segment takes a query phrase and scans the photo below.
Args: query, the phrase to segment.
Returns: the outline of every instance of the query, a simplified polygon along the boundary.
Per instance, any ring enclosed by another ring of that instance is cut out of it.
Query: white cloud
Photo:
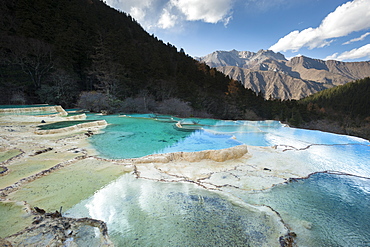
[[[290,60],[295,57],[301,57],[302,55],[303,54],[299,54],[295,55],[291,57],[286,57],[287,60]]]
[[[202,21],[208,23],[214,23],[223,22],[226,26],[231,19],[232,10],[231,10],[235,0],[106,0],[107,4],[115,8],[128,13],[147,29],[157,28],[164,29],[172,28],[176,25],[183,21]]]
[[[342,44],[344,45],[349,44],[355,42],[364,40],[369,34],[370,36],[370,32],[368,32],[364,34],[357,38],[352,39]]]
[[[135,19],[139,21],[140,20],[144,19],[144,18],[146,14],[145,10],[143,8],[135,7],[131,7],[130,12],[131,16]]]
[[[176,15],[172,15],[168,9],[164,9],[162,14],[159,20],[157,25],[159,28],[166,29],[174,27],[177,19],[177,17]]]
[[[123,11],[130,14],[130,15],[138,21],[143,21],[147,14],[147,13],[151,11],[151,8],[155,2],[159,2],[156,0],[106,0],[106,3],[111,6],[115,8]]]
[[[366,29],[370,28],[370,0],[355,0],[346,3],[338,7],[324,18],[319,27],[315,28],[308,28],[301,31],[293,31],[281,39],[275,44],[268,49],[272,50],[276,52],[281,51],[286,51],[290,50],[296,52],[303,47],[307,47],[310,49],[323,47],[329,45],[333,40],[330,39],[345,36],[356,31],[366,30]]]
[[[370,43],[359,48],[354,49],[349,51],[346,51],[338,55],[338,53],[336,53],[332,55],[325,58],[325,60],[339,60],[339,61],[356,59],[365,58],[370,58]]]
[[[187,21],[195,21],[200,20],[209,23],[215,23],[224,21],[224,22],[229,20],[230,12],[232,5],[232,0],[215,0],[211,1],[199,0],[171,0],[171,3],[179,9],[185,16]]]

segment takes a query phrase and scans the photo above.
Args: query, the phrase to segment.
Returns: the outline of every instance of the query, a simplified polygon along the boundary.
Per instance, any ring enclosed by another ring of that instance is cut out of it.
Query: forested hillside
[[[65,107],[79,106],[94,111],[121,112],[150,112],[186,116],[198,116],[228,119],[273,119],[282,121],[298,127],[315,128],[335,132],[351,134],[369,138],[369,86],[368,79],[320,93],[304,100],[266,100],[263,94],[245,88],[237,81],[231,79],[215,69],[197,61],[187,55],[183,49],[164,42],[149,34],[130,16],[107,6],[104,2],[97,0],[1,0],[0,5],[0,89],[2,94],[0,104],[25,104],[40,103],[59,104]]]
[[[175,108],[174,102],[181,108],[189,107],[196,112],[222,118],[242,118],[246,109],[257,113],[261,100],[252,91],[243,89],[239,84],[220,73],[186,55],[183,49],[178,49],[170,44],[166,44],[149,34],[131,17],[110,7],[98,0],[33,0],[3,0],[0,4],[0,71],[1,75],[0,86],[4,96],[1,100],[0,104],[39,103],[60,104],[66,107],[72,107],[77,101],[81,92],[94,91],[94,93],[84,94],[85,98],[92,98],[92,102],[98,99],[109,104],[110,110],[150,111],[154,107],[158,107],[158,102],[172,102],[171,108]],[[92,110],[102,110],[108,106],[104,105],[94,106]],[[159,107],[163,110],[167,107],[163,104]]]
[[[302,124],[310,128],[314,128],[348,134],[357,136],[364,137],[370,140],[370,78],[369,77],[346,84],[322,91],[301,100],[297,103],[306,107],[306,112],[302,114],[309,117],[309,121],[302,122]]]
[[[340,86],[325,90],[310,96],[302,100],[305,104],[309,104],[313,107],[315,105],[320,107],[324,107],[326,112],[340,115],[341,114],[353,119],[357,118],[364,119],[370,116],[370,78],[369,77],[359,80]]]

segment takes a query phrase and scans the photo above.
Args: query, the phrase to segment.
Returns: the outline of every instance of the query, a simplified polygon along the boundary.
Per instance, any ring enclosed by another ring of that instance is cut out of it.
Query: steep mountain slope
[[[71,107],[84,95],[88,95],[91,102],[98,103],[101,110],[108,104],[116,112],[154,112],[158,109],[172,110],[171,114],[179,114],[179,110],[190,108],[190,115],[230,119],[276,119],[297,126],[317,118],[316,111],[307,111],[307,106],[294,101],[265,100],[247,87],[270,96],[284,98],[299,98],[327,87],[342,83],[343,79],[363,77],[368,73],[369,63],[344,63],[333,61],[324,62],[303,57],[287,61],[283,55],[271,51],[247,52],[219,52],[211,60],[215,66],[231,64],[234,66],[222,67],[231,75],[244,82],[245,87],[237,81],[229,78],[217,70],[195,60],[169,43],[164,42],[149,34],[131,17],[108,6],[101,0],[1,0],[0,5],[0,89],[1,93],[0,104],[27,104],[38,103],[61,104],[66,107]],[[312,80],[315,71],[321,81],[317,82]]]
[[[236,80],[241,81],[245,88],[249,88],[258,93],[261,93],[267,97],[265,98],[294,99],[299,99],[311,94],[326,89],[320,85],[322,84],[315,83],[311,81],[308,81],[293,77],[288,74],[275,71],[267,70],[268,71],[260,70],[244,69],[234,66],[225,66],[219,67],[217,69],[227,75]]]
[[[184,51],[149,34],[130,16],[107,6],[102,0],[1,0],[0,5],[0,89],[4,95],[0,99],[0,104],[21,104],[40,103],[61,104],[67,107],[73,106],[83,91],[95,91],[106,96],[104,99],[117,111],[124,111],[128,109],[138,109],[145,111],[153,111],[151,105],[178,99],[196,112],[221,118],[231,118],[242,117],[247,105],[257,107],[261,99],[250,90],[245,90],[242,86],[215,69],[210,68],[188,56]],[[91,96],[96,102],[99,94],[85,94]],[[142,99],[138,108],[138,98]]]
[[[245,88],[249,88],[258,93],[262,93],[266,99],[300,99],[319,91],[335,86],[342,85],[351,81],[363,78],[370,75],[370,62],[342,62],[330,60],[326,61],[301,56],[295,57],[288,61],[281,53],[275,53],[269,50],[261,50],[256,53],[245,51],[240,52],[235,50],[230,51],[217,51],[206,56],[197,59],[212,67],[216,67],[220,71],[243,84]]]
[[[230,66],[235,66],[243,68],[251,68],[257,65],[257,66],[262,62],[268,59],[275,60],[286,60],[284,56],[280,53],[275,53],[272,51],[267,51],[261,50],[256,53],[247,51],[241,51],[233,50],[231,51],[216,51],[210,54],[200,58],[197,58],[211,67]]]

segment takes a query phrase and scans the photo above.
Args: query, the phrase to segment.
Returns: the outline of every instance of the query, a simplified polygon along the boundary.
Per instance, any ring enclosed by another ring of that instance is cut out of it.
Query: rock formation
[[[108,236],[108,231],[105,222],[89,218],[79,218],[79,219],[63,217],[61,213],[57,211],[53,213],[47,213],[42,209],[35,207],[29,211],[35,216],[32,225],[17,233],[0,240],[1,246],[79,246],[83,245],[98,246],[114,246]],[[99,230],[100,234],[100,237],[96,237],[95,229]]]
[[[0,108],[0,113],[16,114],[15,115],[22,113],[32,113],[37,112],[41,113],[45,112],[46,117],[47,116],[51,114],[49,113],[58,113],[50,116],[66,116],[69,114],[60,106],[52,106],[44,105],[46,106],[39,105],[41,106],[35,105],[34,107],[16,108]]]
[[[53,129],[41,130],[37,130],[36,129],[35,134],[42,135],[49,134],[53,134],[69,132],[73,131],[78,130],[78,131],[84,128],[93,127],[103,127],[107,125],[107,122],[104,120],[96,120],[98,121],[94,121],[83,123],[82,123],[67,127],[63,128]]]
[[[233,147],[224,149],[216,150],[207,150],[195,152],[182,152],[161,154],[151,155],[136,159],[136,163],[167,163],[173,161],[179,161],[181,160],[191,162],[197,162],[208,159],[217,162],[223,162],[229,160],[237,159],[242,157],[249,152],[248,151],[247,145],[241,145]]]
[[[246,88],[250,88],[257,93],[262,93],[266,99],[270,98],[277,99],[300,99],[309,95],[325,89],[344,84],[352,81],[370,76],[370,62],[342,62],[331,60],[326,61],[322,60],[309,58],[304,56],[296,57],[288,60],[280,53],[275,53],[269,50],[261,50],[256,53],[244,51],[217,51],[208,55],[197,59],[204,62],[211,67],[213,67],[234,79],[240,81]]]

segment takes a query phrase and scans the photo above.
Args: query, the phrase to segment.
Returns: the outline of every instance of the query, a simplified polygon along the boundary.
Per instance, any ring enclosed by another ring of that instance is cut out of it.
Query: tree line
[[[199,116],[229,119],[273,119],[283,121],[298,127],[307,126],[311,123],[326,119],[337,121],[345,114],[349,120],[338,125],[343,126],[364,125],[369,107],[363,107],[369,97],[368,83],[351,84],[344,88],[339,88],[298,101],[265,100],[263,95],[244,88],[241,84],[210,67],[191,58],[184,51],[149,34],[128,14],[115,10],[99,0],[1,0],[0,5],[0,89],[4,97],[0,97],[0,104],[23,104],[40,103],[59,104],[67,108],[79,105],[93,111],[122,112],[155,112],[187,116]]]
[[[177,99],[187,104],[196,112],[222,118],[242,118],[246,107],[252,112],[261,99],[252,91],[244,89],[237,83],[216,70],[191,58],[184,51],[149,34],[129,15],[118,11],[97,0],[78,0],[74,1],[64,0],[55,1],[51,0],[3,0],[0,5],[0,71],[1,75],[0,86],[5,96],[1,100],[1,104],[42,102],[70,107],[77,103],[82,92],[94,91],[103,94],[112,105],[112,109],[124,108],[123,101],[138,98],[143,98],[161,103],[170,99]],[[237,98],[242,96],[243,100]]]

